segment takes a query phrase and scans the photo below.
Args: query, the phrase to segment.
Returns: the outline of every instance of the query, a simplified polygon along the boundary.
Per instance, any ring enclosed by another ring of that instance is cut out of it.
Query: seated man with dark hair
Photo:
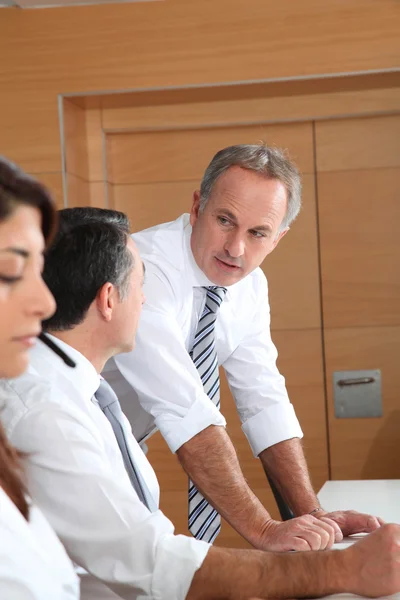
[[[46,258],[44,278],[57,302],[57,312],[44,325],[50,337],[77,365],[71,370],[41,342],[32,350],[30,372],[0,385],[0,402],[6,397],[8,403],[1,416],[13,445],[22,451],[32,497],[48,518],[64,544],[69,555],[82,569],[82,598],[89,600],[151,598],[159,600],[271,598],[308,597],[346,591],[374,596],[390,594],[400,590],[400,574],[397,567],[400,557],[400,527],[389,524],[347,550],[288,554],[214,548],[205,542],[174,534],[173,524],[158,510],[159,489],[155,474],[134,438],[114,392],[99,374],[110,356],[132,350],[143,299],[142,287],[144,267],[129,231],[129,223],[122,213],[88,208],[77,208],[60,212],[60,230]]]

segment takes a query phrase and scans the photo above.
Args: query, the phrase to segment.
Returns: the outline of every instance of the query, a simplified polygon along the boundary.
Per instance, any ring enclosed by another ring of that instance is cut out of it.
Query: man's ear
[[[278,236],[276,238],[273,243],[273,249],[275,249],[281,239],[286,235],[290,228],[288,226],[287,228],[279,232]]]
[[[114,285],[108,282],[101,287],[96,296],[96,302],[97,308],[102,316],[106,321],[111,321],[113,313],[114,308],[117,300],[117,290]]]
[[[192,207],[191,206],[190,217],[190,223],[192,227],[193,227],[198,218],[200,206],[200,192],[199,190],[195,190],[193,194]]]

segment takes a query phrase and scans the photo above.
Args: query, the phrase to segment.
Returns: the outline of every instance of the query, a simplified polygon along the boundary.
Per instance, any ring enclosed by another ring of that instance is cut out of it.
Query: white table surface
[[[400,480],[371,480],[357,481],[350,480],[346,481],[330,481],[326,482],[319,492],[318,497],[322,507],[327,511],[351,509],[381,517],[387,522],[400,523]],[[339,600],[354,600],[361,597],[350,594],[337,594],[327,597],[331,600],[335,599]],[[347,547],[355,541],[354,538],[346,538],[341,543],[335,544],[334,548],[339,550]],[[393,600],[400,600],[400,593],[389,597]]]

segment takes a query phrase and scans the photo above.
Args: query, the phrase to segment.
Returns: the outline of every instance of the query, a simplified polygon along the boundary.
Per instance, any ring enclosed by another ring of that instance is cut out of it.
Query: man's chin
[[[238,282],[243,279],[245,275],[243,275],[241,270],[237,270],[239,271],[228,273],[218,273],[214,272],[206,275],[208,278],[214,285],[222,287],[228,287]]]

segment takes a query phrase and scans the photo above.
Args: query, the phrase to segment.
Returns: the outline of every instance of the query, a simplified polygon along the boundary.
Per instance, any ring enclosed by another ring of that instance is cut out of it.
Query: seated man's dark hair
[[[82,322],[85,318],[88,310],[98,292],[105,283],[110,282],[117,288],[122,301],[129,290],[129,279],[133,266],[133,258],[127,247],[129,232],[129,221],[126,215],[117,211],[87,207],[78,207],[59,211],[59,230],[50,249],[46,254],[43,278],[56,300],[57,309],[54,315],[42,324],[46,331],[63,331],[71,329]]]

